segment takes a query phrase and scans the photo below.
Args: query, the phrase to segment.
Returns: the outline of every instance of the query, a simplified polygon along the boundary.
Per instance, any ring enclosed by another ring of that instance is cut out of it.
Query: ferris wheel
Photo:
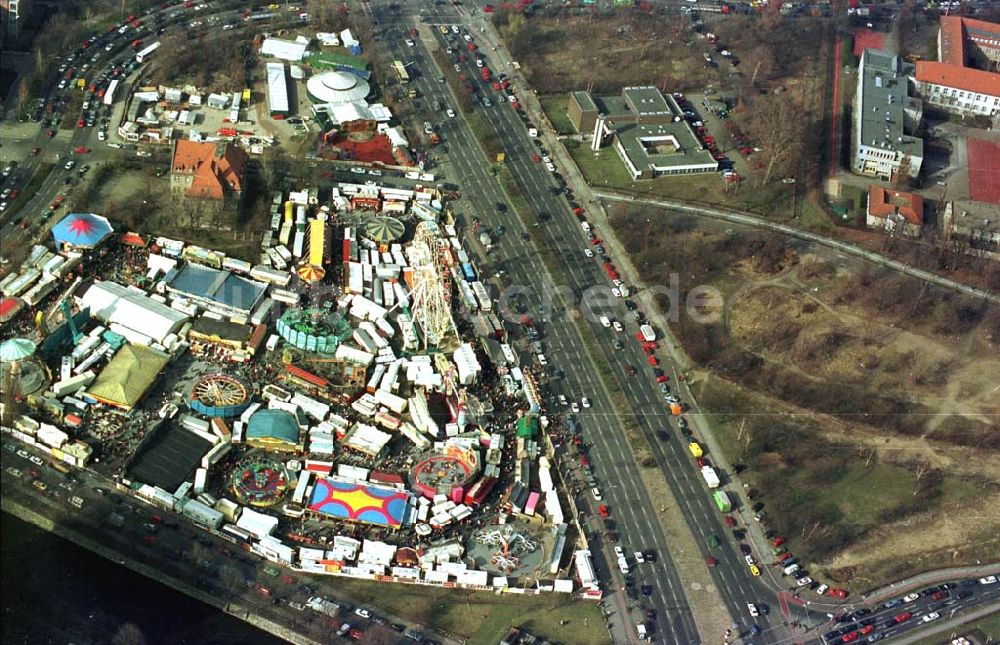
[[[213,374],[200,379],[193,385],[192,396],[204,405],[217,407],[239,405],[249,400],[249,393],[245,384],[235,378],[220,374]]]

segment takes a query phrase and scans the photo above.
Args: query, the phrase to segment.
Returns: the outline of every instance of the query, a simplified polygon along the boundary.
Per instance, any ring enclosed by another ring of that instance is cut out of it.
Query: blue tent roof
[[[265,409],[254,413],[248,422],[245,436],[247,440],[254,439],[276,439],[289,444],[294,445],[298,443],[299,429],[295,416],[285,410]]]
[[[264,285],[232,274],[228,272],[189,263],[176,270],[173,275],[166,277],[170,287],[176,291],[198,297],[225,305],[246,309],[252,308],[264,290]]]
[[[80,247],[93,247],[97,245],[113,232],[113,228],[106,218],[92,213],[71,213],[64,218],[52,228],[53,237],[58,244],[68,244]]]

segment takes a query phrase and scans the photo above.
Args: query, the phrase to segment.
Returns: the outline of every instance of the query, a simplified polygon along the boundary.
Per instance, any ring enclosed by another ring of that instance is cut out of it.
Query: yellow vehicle
[[[47,485],[44,481],[40,480],[33,480],[32,485],[41,491],[45,491],[47,489]]]
[[[756,565],[751,565],[750,567],[750,571],[753,576],[760,576],[761,572],[758,566]]]
[[[695,457],[703,457],[703,451],[700,445],[696,442],[691,442],[688,447],[691,454]]]
[[[447,27],[443,25],[441,25],[440,27],[439,25],[439,30],[441,33],[446,35],[450,33]]]

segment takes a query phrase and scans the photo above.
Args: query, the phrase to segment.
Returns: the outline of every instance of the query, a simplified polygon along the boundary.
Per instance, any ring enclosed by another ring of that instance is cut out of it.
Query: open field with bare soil
[[[682,288],[711,283],[725,295],[724,315],[714,324],[697,324],[684,316],[672,327],[686,352],[700,368],[691,377],[700,402],[731,461],[747,467],[742,476],[759,492],[772,527],[789,537],[794,550],[821,576],[861,590],[906,573],[992,558],[1000,549],[1000,471],[994,466],[1000,451],[1000,381],[1000,310],[822,250],[662,212],[616,207],[611,212],[614,228],[649,283],[667,284],[667,274],[678,272]]]
[[[645,11],[618,10],[604,14],[551,7],[526,19],[519,15],[498,14],[494,19],[512,54],[521,65],[532,86],[542,95],[554,94],[590,88],[595,93],[617,93],[622,87],[654,84],[675,91],[703,87],[718,75],[705,66],[700,53],[686,45],[691,36],[689,21],[682,15],[653,19]]]

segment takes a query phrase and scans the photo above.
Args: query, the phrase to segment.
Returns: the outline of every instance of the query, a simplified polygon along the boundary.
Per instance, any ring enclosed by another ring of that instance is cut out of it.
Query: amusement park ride
[[[413,284],[408,296],[412,303],[409,307],[398,303],[402,310],[423,332],[420,336],[423,350],[447,351],[458,347],[458,332],[451,314],[451,285],[448,270],[444,261],[444,250],[436,230],[436,224],[421,221],[416,227],[415,235],[410,247],[413,264]]]

